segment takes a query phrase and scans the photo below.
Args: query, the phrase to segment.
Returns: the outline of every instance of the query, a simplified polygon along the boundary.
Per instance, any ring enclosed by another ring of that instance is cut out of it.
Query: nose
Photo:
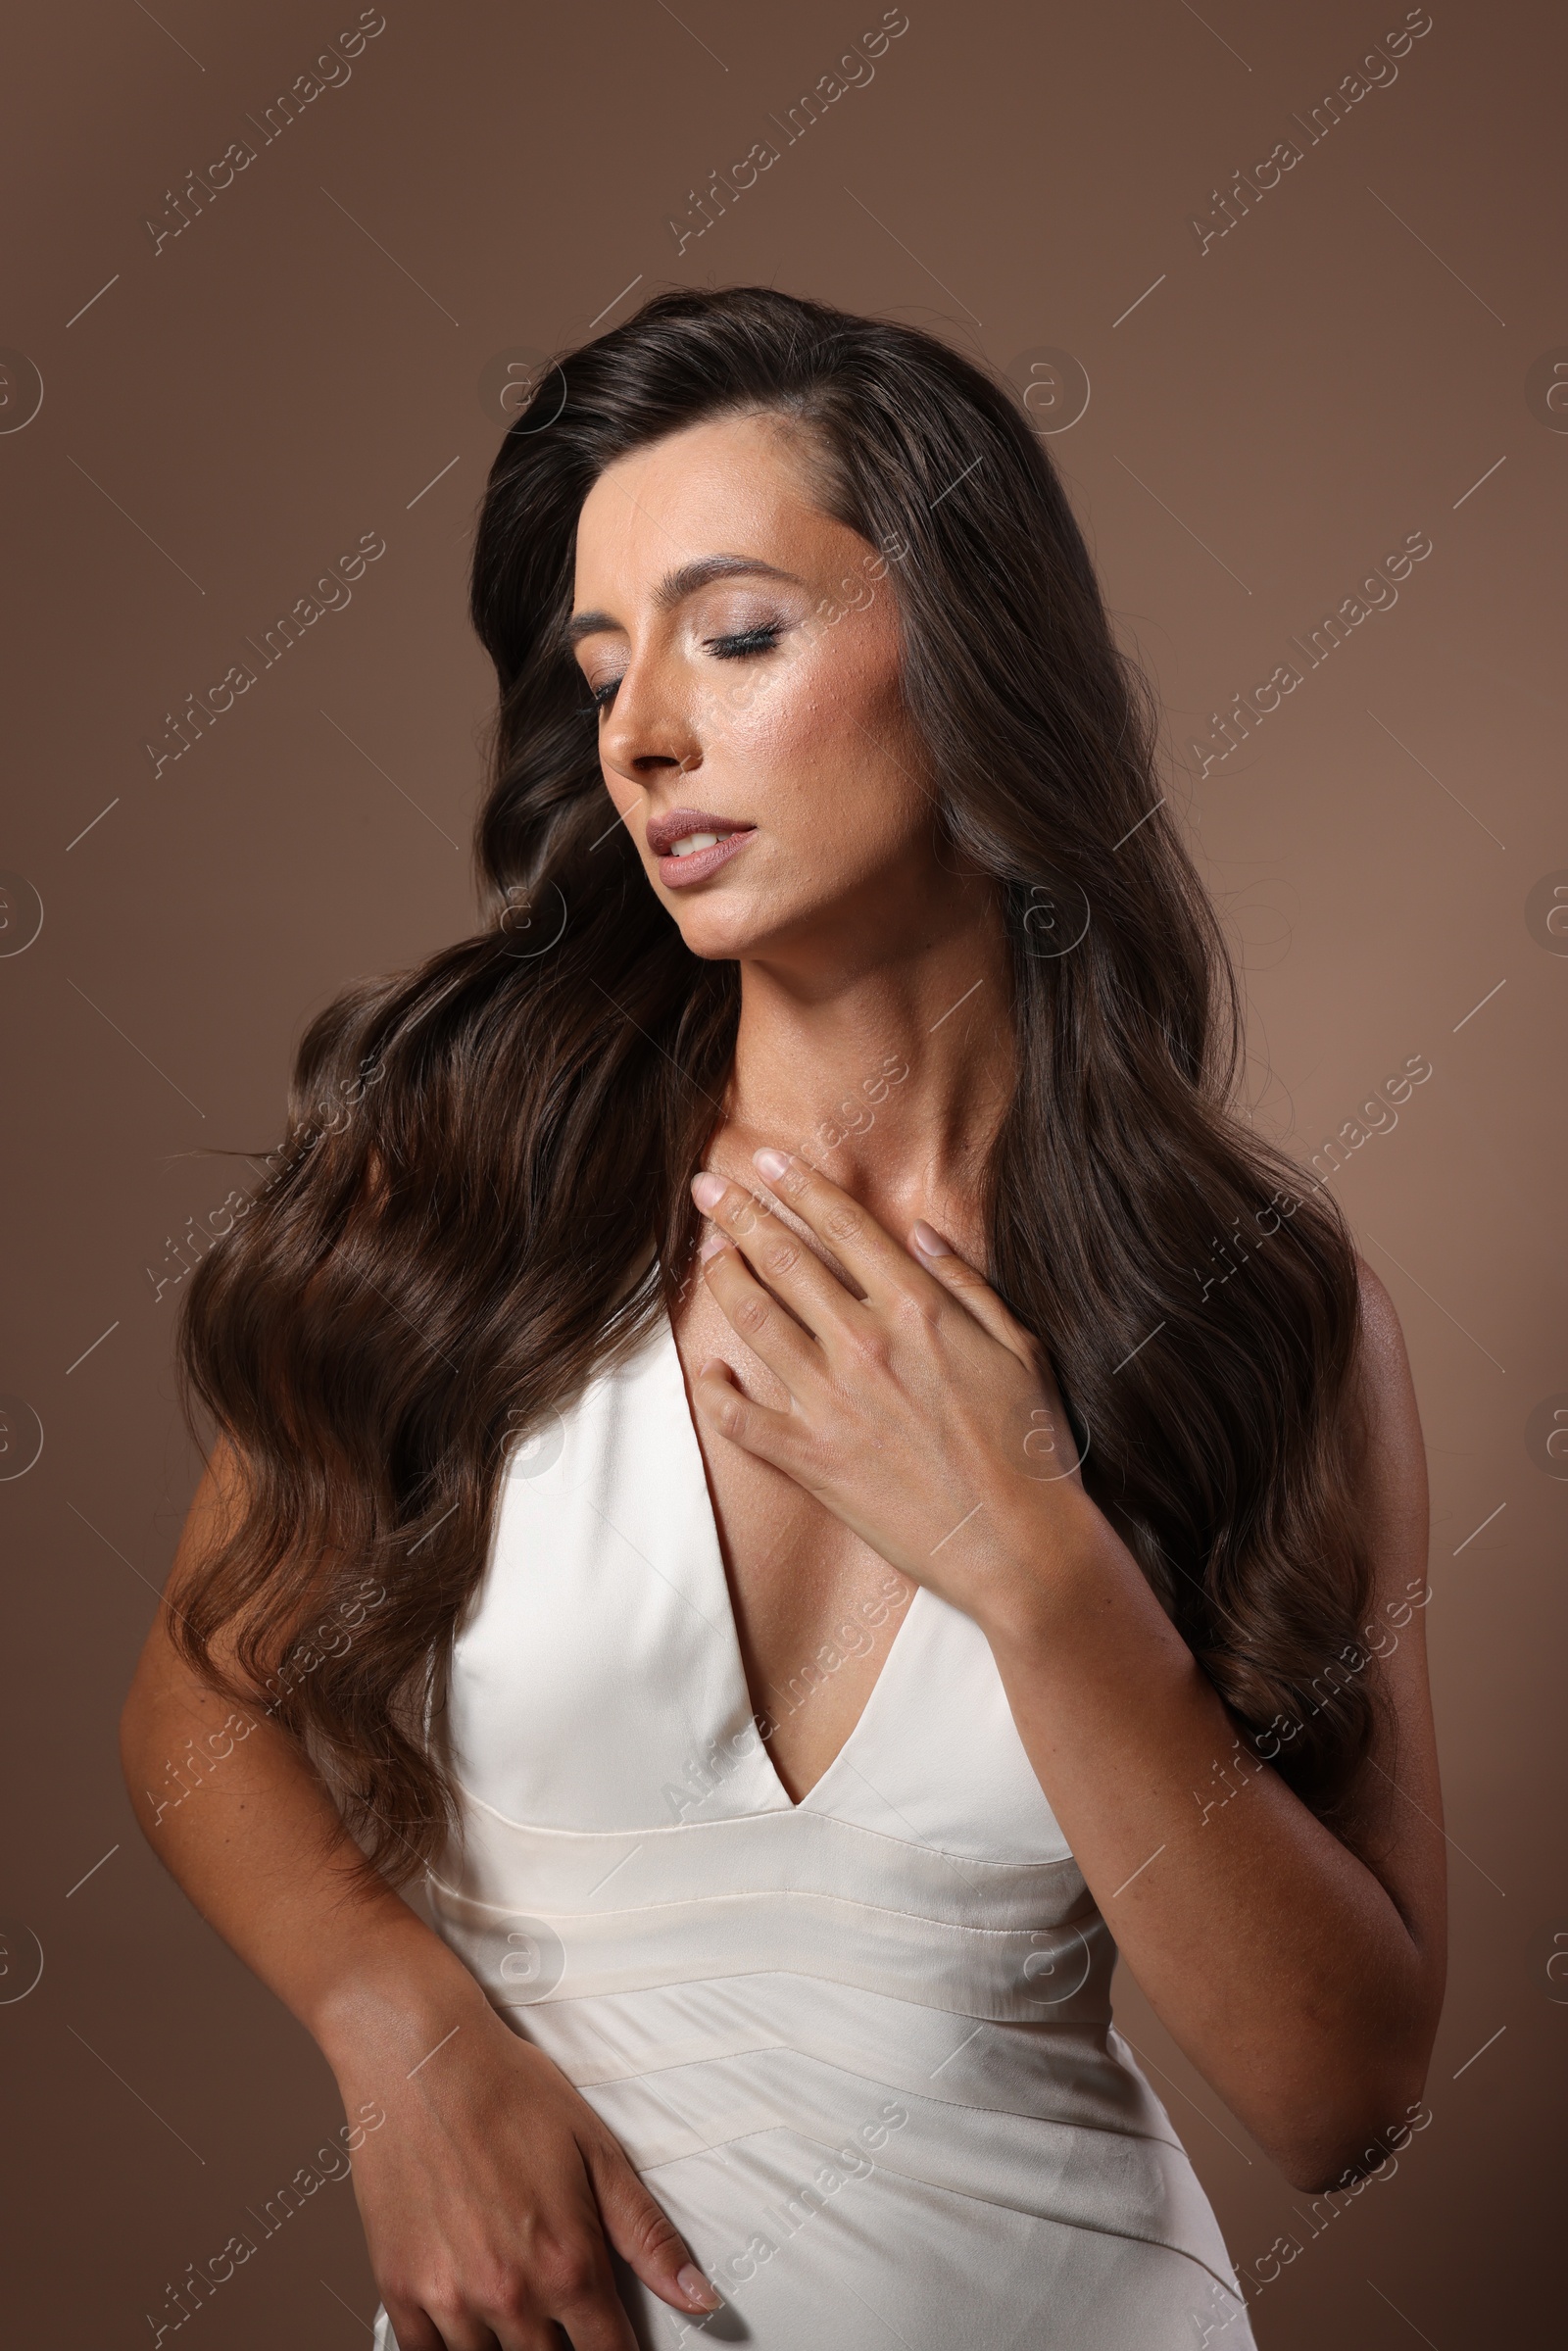
[[[668,665],[635,655],[617,684],[614,700],[600,732],[600,753],[605,767],[644,790],[655,784],[662,774],[688,771],[702,763],[702,744],[691,704]]]

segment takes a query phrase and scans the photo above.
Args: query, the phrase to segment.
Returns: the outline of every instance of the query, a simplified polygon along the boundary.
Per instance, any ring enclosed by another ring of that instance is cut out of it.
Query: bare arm
[[[1034,1605],[988,1628],[1021,1738],[1132,1973],[1177,2041],[1297,2185],[1317,2192],[1381,2160],[1388,2140],[1418,2109],[1445,1985],[1446,1869],[1435,1741],[1424,1658],[1428,1492],[1419,1423],[1398,1322],[1381,1282],[1361,1269],[1369,1436],[1361,1494],[1376,1575],[1364,1637],[1391,1702],[1355,1792],[1370,1860],[1360,1860],[1312,1814],[1272,1768],[1240,1746],[1219,1699],[1115,1537],[1102,1538],[1089,1517],[1061,1574],[1030,1589]],[[1280,1722],[1264,1751],[1285,1752],[1293,1728]]]
[[[1025,1750],[1087,1882],[1134,1974],[1175,2038],[1297,2185],[1317,2190],[1381,2158],[1378,2141],[1404,2127],[1425,2081],[1444,1986],[1444,1868],[1435,1751],[1421,1634],[1428,1497],[1418,1417],[1396,1318],[1376,1277],[1361,1267],[1367,1442],[1359,1491],[1377,1575],[1365,1645],[1378,1648],[1395,1729],[1376,1748],[1355,1789],[1365,1860],[1325,1827],[1271,1767],[1240,1748],[1222,1701],[1076,1470],[1046,1483],[1018,1474],[1020,1429],[1066,1420],[1039,1350],[979,1274],[931,1234],[917,1260],[840,1189],[793,1155],[760,1153],[768,1184],[865,1290],[859,1300],[745,1189],[705,1174],[693,1191],[717,1229],[705,1277],[734,1328],[790,1394],[786,1411],[749,1400],[716,1359],[701,1368],[693,1396],[714,1430],[796,1478],[894,1565],[971,1615],[988,1637]],[[1230,1802],[1203,1809],[1227,1768],[1244,1788]]]
[[[241,1714],[195,1677],[169,1641],[162,1612],[149,1635],[123,1713],[121,1739],[127,1786],[148,1842],[208,1921],[312,2033],[334,2071],[351,2118],[376,2113],[355,2156],[355,2183],[377,2281],[403,2351],[437,2351],[491,2331],[509,2351],[547,2351],[560,2321],[585,2351],[634,2351],[634,2336],[613,2285],[606,2239],[654,2292],[683,2314],[717,2305],[672,2226],[643,2186],[613,2136],[554,2065],[499,2019],[463,1962],[388,1885],[367,1877],[325,1787],[297,1746],[256,1704]],[[211,1545],[222,1510],[238,1492],[233,1462],[220,1448],[194,1498],[169,1584],[172,1602]],[[172,1798],[167,1766],[192,1750],[210,1760],[186,1796]]]

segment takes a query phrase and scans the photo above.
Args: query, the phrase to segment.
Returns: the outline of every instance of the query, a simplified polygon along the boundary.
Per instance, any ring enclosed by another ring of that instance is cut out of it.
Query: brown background
[[[211,1150],[271,1146],[299,1027],[351,974],[405,965],[473,926],[466,858],[489,680],[463,612],[470,517],[502,421],[479,383],[498,355],[568,345],[664,283],[764,281],[928,325],[999,368],[1049,345],[1087,372],[1088,412],[1053,440],[1124,633],[1151,663],[1168,710],[1172,787],[1247,968],[1255,1117],[1305,1156],[1410,1055],[1434,1072],[1335,1181],[1403,1317],[1430,1447],[1434,1509],[1430,1636],[1452,1850],[1452,1982],[1428,2090],[1433,2120],[1387,2178],[1309,2236],[1303,2209],[1123,1984],[1117,1997],[1248,2270],[1287,2231],[1304,2248],[1255,2305],[1266,2347],[1525,2341],[1551,2301],[1567,1986],[1546,1972],[1554,1932],[1568,1940],[1556,1754],[1564,1489],[1540,1430],[1568,1390],[1559,1254],[1563,951],[1531,892],[1566,868],[1560,651],[1565,434],[1541,386],[1568,336],[1560,245],[1562,13],[1434,0],[1432,30],[1316,145],[1291,125],[1403,19],[1397,0],[1327,0],[1286,12],[1240,0],[1113,0],[1070,9],[917,0],[874,75],[789,146],[771,125],[881,14],[852,1],[437,7],[387,0],[385,31],[270,145],[246,127],[357,13],[314,0],[86,2],[13,21],[3,112],[10,275],[0,458],[10,700],[6,1015],[10,1242],[0,1385],[42,1422],[42,1455],[0,1489],[8,1559],[6,1826],[7,2341],[86,2351],[147,2342],[168,2282],[216,2252],[340,2121],[330,2078],[304,2034],[201,1924],[134,1831],[118,1775],[116,1715],[199,1467],[172,1401],[175,1247],[247,1172]],[[347,2184],[324,2187],[191,2325],[223,2351],[363,2344],[374,2295]],[[1200,778],[1188,743],[1412,531],[1434,552],[1234,756]],[[367,531],[387,554],[182,759],[156,774],[144,746]],[[763,136],[784,150],[759,184],[680,253],[668,217]],[[1205,253],[1189,219],[1288,134],[1303,160]],[[157,252],[143,220],[241,136],[260,151],[230,187]],[[33,1424],[13,1410],[13,1471]]]

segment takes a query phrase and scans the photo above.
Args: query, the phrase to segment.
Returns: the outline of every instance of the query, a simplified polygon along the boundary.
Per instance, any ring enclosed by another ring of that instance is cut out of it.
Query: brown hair
[[[296,1060],[285,1163],[191,1279],[180,1331],[181,1398],[194,1428],[204,1407],[244,1465],[243,1506],[186,1592],[172,1633],[211,1679],[220,1631],[278,1717],[329,1769],[354,1834],[394,1881],[436,1852],[454,1798],[429,1717],[451,1637],[484,1573],[504,1471],[519,1433],[549,1430],[597,1366],[636,1343],[688,1275],[698,1224],[687,1189],[720,1114],[736,1036],[739,968],[691,955],[605,799],[593,706],[564,643],[578,511],[605,465],[697,419],[760,411],[793,419],[820,455],[823,507],[876,548],[896,547],[906,706],[940,784],[937,823],[996,882],[1011,938],[1017,1080],[985,1178],[990,1281],[1048,1349],[1088,1455],[1084,1476],[1245,1733],[1293,1722],[1278,1767],[1325,1818],[1346,1795],[1373,1720],[1357,1635],[1369,1575],[1351,1506],[1357,1267],[1338,1209],[1234,1111],[1242,1028],[1236,981],[1217,923],[1156,779],[1158,723],[1150,685],[1115,644],[1084,541],[1049,457],[1014,401],[982,370],[927,333],[748,286],[666,293],[550,370],[504,439],[479,515],[470,610],[500,681],[492,778],[475,838],[484,926],[411,973],[352,987],[309,1026]]]

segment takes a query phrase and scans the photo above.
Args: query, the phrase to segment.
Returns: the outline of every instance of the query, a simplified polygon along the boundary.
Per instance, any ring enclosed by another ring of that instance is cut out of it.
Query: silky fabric
[[[633,2328],[646,2351],[715,2341],[769,2351],[950,2351],[960,2341],[1002,2351],[1252,2351],[1253,2340],[1216,2220],[1165,2112],[1110,2020],[1114,1945],[1022,1747],[988,1642],[973,1621],[922,1587],[907,1599],[866,1707],[841,1753],[798,1806],[782,1788],[752,1711],[710,1494],[671,1327],[663,1316],[637,1354],[596,1377],[573,1407],[511,1456],[487,1573],[454,1643],[446,1707],[461,1824],[422,1890],[427,1917],[479,1980],[501,2017],[553,2059],[602,2117],[720,2292],[726,2308],[706,2321],[677,2314],[616,2265]],[[793,1683],[798,1697],[843,1653],[830,1644]],[[396,2351],[382,2311],[376,2351]]]

